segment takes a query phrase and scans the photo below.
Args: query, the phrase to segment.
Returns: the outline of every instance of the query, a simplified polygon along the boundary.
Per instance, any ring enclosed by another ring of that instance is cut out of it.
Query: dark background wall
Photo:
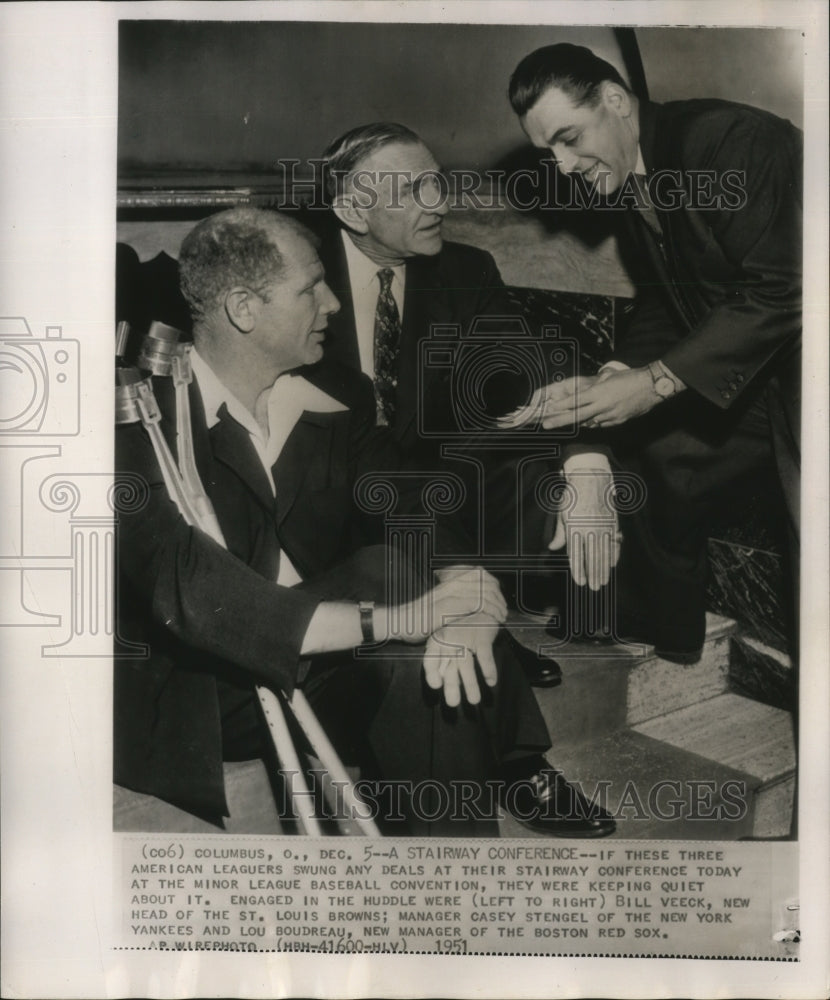
[[[661,102],[676,99],[714,97],[732,100],[762,108],[788,119],[802,129],[804,120],[803,76],[804,36],[796,30],[757,28],[718,29],[702,28],[637,28],[636,34],[651,98]]]
[[[123,173],[163,168],[266,169],[278,158],[307,159],[318,155],[330,139],[358,123],[389,118],[403,120],[421,134],[445,165],[486,168],[498,162],[524,141],[505,96],[509,75],[521,57],[538,46],[562,40],[588,45],[622,69],[620,52],[612,29],[592,27],[353,23],[125,21],[120,27],[119,160]],[[699,29],[647,28],[636,30],[651,95],[658,100],[696,96],[719,96],[756,104],[802,124],[802,38],[797,31],[774,29]]]
[[[264,167],[279,158],[307,159],[319,155],[330,140],[355,125],[375,120],[402,120],[421,134],[445,166],[488,167],[522,143],[523,136],[506,98],[508,77],[521,57],[538,46],[558,40],[594,45],[599,53],[620,65],[620,53],[612,29],[434,24],[374,24],[263,22],[209,23],[167,22],[121,22],[118,160],[125,167]]]

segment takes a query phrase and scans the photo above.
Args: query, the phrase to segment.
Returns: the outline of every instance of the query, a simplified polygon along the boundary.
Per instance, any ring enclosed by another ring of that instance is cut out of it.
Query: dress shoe
[[[561,668],[557,662],[547,657],[543,656],[523,645],[507,628],[502,630],[506,638],[507,645],[520,665],[528,681],[531,686],[547,688],[559,685],[562,680]]]
[[[502,804],[512,816],[524,825],[536,831],[558,837],[587,838],[603,837],[612,834],[616,828],[615,820],[606,810],[585,798],[578,788],[569,784],[560,771],[550,767],[544,758],[533,758],[530,773],[511,773],[511,780],[505,783],[502,799]]]

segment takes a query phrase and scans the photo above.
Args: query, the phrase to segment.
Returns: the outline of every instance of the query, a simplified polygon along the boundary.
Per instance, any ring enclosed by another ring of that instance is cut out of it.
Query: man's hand
[[[424,642],[447,623],[463,617],[480,613],[487,616],[496,624],[503,622],[507,615],[507,605],[496,579],[481,567],[452,567],[441,572],[438,585],[408,604],[384,609],[387,623],[385,631],[376,624],[375,633],[379,641],[390,638],[412,643]]]
[[[505,427],[518,426],[535,419],[547,430],[578,425],[591,429],[613,427],[647,413],[661,401],[654,389],[652,377],[647,368],[635,368],[621,371],[608,369],[598,376],[573,378],[549,385],[536,392],[529,405],[501,419],[500,425]]]
[[[461,702],[462,689],[469,704],[474,705],[480,703],[481,695],[475,664],[477,660],[484,682],[492,688],[497,682],[497,669],[492,649],[498,630],[498,624],[485,613],[466,616],[438,629],[427,641],[423,662],[426,682],[433,689],[437,690],[443,687],[444,698],[448,707],[457,707]]]
[[[634,368],[623,371],[610,370],[601,374],[593,385],[576,394],[573,416],[569,419],[560,418],[567,424],[573,419],[583,426],[604,428],[616,426],[647,413],[662,400],[655,391],[652,377],[647,368]],[[542,421],[547,429],[563,425],[557,422]]]
[[[569,472],[566,467],[565,479],[574,496],[574,502],[564,507],[559,516],[554,537],[549,545],[549,549],[567,548],[569,563],[574,580],[578,585],[587,585],[593,590],[598,590],[609,582],[611,570],[619,561],[621,541],[616,510],[612,502],[613,477],[609,469],[580,469]]]
[[[596,377],[588,376],[578,376],[552,383],[536,390],[528,404],[498,419],[498,426],[506,429],[541,424],[547,428],[546,418],[548,414],[556,415],[567,411],[572,413],[575,397],[596,382]]]

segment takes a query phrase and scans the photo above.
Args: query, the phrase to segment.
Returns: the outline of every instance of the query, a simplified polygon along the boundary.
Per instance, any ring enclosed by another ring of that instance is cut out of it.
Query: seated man
[[[301,683],[345,762],[359,764],[363,775],[406,790],[380,820],[399,832],[452,834],[495,833],[492,792],[501,779],[506,806],[539,830],[560,836],[599,836],[613,832],[614,822],[545,765],[548,734],[532,693],[498,632],[506,607],[494,580],[479,570],[455,568],[434,587],[421,587],[404,607],[388,605],[387,594],[410,584],[392,549],[361,547],[361,523],[355,516],[353,485],[362,472],[393,467],[398,459],[386,431],[376,428],[371,388],[361,375],[321,359],[328,319],[337,309],[309,232],[296,222],[273,212],[241,207],[205,219],[184,240],[180,260],[182,288],[193,316],[191,407],[193,448],[200,477],[215,510],[227,550],[187,523],[168,494],[149,436],[139,423],[118,427],[116,469],[142,478],[148,496],[119,518],[120,637],[149,647],[148,657],[115,661],[115,777],[119,815],[151,797],[166,814],[166,830],[190,829],[193,815],[218,826],[227,815],[226,778],[235,763],[267,756],[254,688],[260,684],[290,694]],[[163,432],[175,451],[171,380],[154,379]],[[426,806],[417,789],[425,783],[451,804],[457,787],[463,786],[463,808],[440,811]],[[355,657],[356,646],[388,641],[384,656]],[[426,650],[407,656],[419,642]]]
[[[408,464],[425,470],[451,468],[466,480],[468,501],[453,518],[454,552],[463,552],[485,563],[566,545],[575,583],[595,589],[606,583],[619,552],[614,512],[603,501],[611,479],[605,449],[591,435],[529,435],[521,448],[515,441],[506,447],[497,428],[469,431],[464,441],[461,411],[472,401],[480,402],[484,418],[504,414],[528,395],[527,370],[510,370],[510,357],[530,357],[539,370],[529,374],[541,386],[546,366],[525,333],[503,332],[492,338],[494,360],[487,363],[483,353],[465,355],[471,379],[455,383],[450,363],[434,366],[424,362],[423,347],[437,328],[457,328],[463,345],[478,321],[509,331],[516,307],[510,303],[493,257],[477,247],[444,240],[442,229],[448,209],[447,191],[435,156],[416,133],[398,122],[375,122],[351,129],[331,143],[323,155],[326,166],[326,193],[332,211],[308,213],[322,240],[321,254],[329,281],[342,302],[325,346],[326,357],[362,371],[373,380],[378,423],[388,426]],[[580,545],[582,533],[565,531],[562,517],[555,534],[536,494],[540,478],[561,471],[571,483],[577,508],[570,512],[575,523],[589,524],[598,537],[597,548]],[[557,665],[543,658],[524,667],[532,683],[545,687],[560,680]]]

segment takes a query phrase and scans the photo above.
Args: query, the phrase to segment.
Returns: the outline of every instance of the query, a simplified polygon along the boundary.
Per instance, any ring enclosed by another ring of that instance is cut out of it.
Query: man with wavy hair
[[[796,565],[799,527],[802,155],[801,132],[788,122],[759,109],[720,100],[692,100],[658,104],[636,99],[615,68],[585,48],[564,43],[542,47],[521,60],[510,80],[509,100],[532,144],[549,152],[583,198],[594,195],[598,209],[614,210],[623,217],[622,249],[637,288],[632,314],[617,332],[614,359],[596,377],[577,377],[546,388],[533,409],[513,415],[515,425],[542,409],[546,429],[577,424],[606,431],[621,462],[643,477],[649,491],[645,516],[628,526],[618,573],[621,599],[618,628],[662,647],[664,654],[686,663],[699,657],[705,630],[706,537],[713,518],[729,498],[735,499],[761,468],[775,467],[786,503],[791,549]]]

